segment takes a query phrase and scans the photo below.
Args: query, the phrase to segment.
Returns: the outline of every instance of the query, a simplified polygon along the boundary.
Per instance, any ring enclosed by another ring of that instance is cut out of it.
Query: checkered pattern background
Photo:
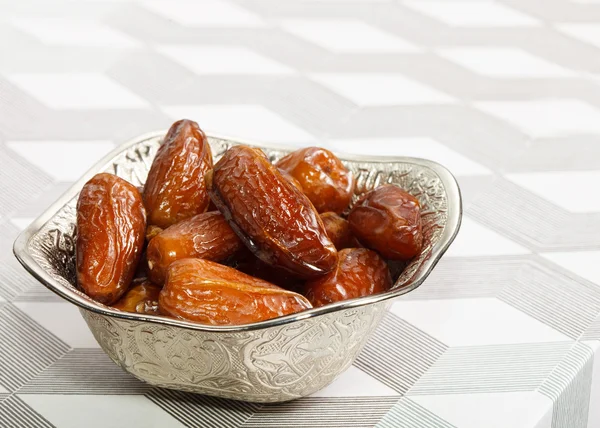
[[[0,427],[321,427],[600,428],[600,93],[600,2],[596,0],[410,1],[341,0],[119,1],[0,1]],[[463,191],[466,215],[456,242],[423,286],[397,301],[354,365],[333,384],[311,397],[278,405],[249,404],[153,388],[120,371],[101,351],[75,308],[50,293],[23,271],[10,252],[16,235],[101,156],[132,136],[165,127],[183,116],[198,121],[206,131],[295,146],[320,145],[342,152],[418,156],[440,161],[455,173]]]

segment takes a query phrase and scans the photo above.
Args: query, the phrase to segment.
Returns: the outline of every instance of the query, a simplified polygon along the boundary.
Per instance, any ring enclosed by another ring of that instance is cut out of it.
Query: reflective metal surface
[[[122,146],[97,164],[17,238],[14,245],[15,255],[27,270],[52,291],[80,307],[84,318],[101,346],[113,361],[140,379],[159,386],[248,401],[269,402],[284,401],[311,394],[328,384],[351,364],[384,314],[391,299],[411,291],[421,284],[455,237],[460,225],[461,213],[460,191],[455,180],[447,170],[434,162],[412,158],[374,158],[339,155],[357,177],[357,195],[384,183],[398,184],[418,198],[422,206],[425,245],[421,254],[406,267],[388,292],[342,302],[292,315],[241,326],[210,326],[162,317],[121,312],[93,301],[75,287],[75,208],[79,191],[85,182],[98,172],[112,172],[137,185],[143,184],[164,131],[143,136]],[[209,137],[215,162],[230,145],[243,143],[261,147],[273,161],[286,154],[290,149],[238,141],[221,137]]]

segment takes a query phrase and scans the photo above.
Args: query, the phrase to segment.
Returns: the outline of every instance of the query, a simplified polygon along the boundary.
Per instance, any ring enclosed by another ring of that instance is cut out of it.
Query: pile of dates
[[[389,266],[408,261],[420,252],[423,242],[419,201],[399,187],[387,184],[367,192],[349,209],[354,189],[354,177],[337,157],[325,149],[313,147],[296,150],[273,164],[260,149],[242,145],[232,146],[214,165],[207,137],[194,121],[182,120],[173,124],[157,152],[144,187],[138,188],[119,177],[108,173],[97,174],[83,186],[78,200],[76,257],[78,287],[97,301],[123,311],[167,316],[214,325],[234,325],[256,322],[388,290],[393,285]]]

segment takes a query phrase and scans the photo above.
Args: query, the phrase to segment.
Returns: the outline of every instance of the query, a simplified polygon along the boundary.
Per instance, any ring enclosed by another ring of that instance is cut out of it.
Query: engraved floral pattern
[[[170,326],[118,319],[84,310],[82,314],[99,343],[113,361],[135,376],[154,385],[248,401],[271,402],[288,400],[307,395],[320,389],[329,383],[352,363],[385,312],[385,303],[327,314],[314,320],[307,320],[250,332],[230,333],[192,331]]]

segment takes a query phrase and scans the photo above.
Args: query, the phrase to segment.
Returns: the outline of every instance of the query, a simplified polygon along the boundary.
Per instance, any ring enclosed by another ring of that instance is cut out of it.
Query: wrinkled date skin
[[[283,176],[293,184],[296,188],[302,192],[303,192],[302,186],[300,184],[298,180],[297,180],[291,175],[286,171],[279,168],[278,169]]]
[[[338,251],[339,251],[345,248],[356,248],[361,246],[357,239],[353,235],[348,221],[337,214],[333,212],[327,212],[320,215],[328,235]]]
[[[77,234],[76,251],[78,284],[88,296],[101,303],[111,304],[120,298],[129,286],[134,276],[142,252],[146,227],[146,217],[141,195],[136,187],[124,180],[112,174],[103,173],[95,176],[84,185],[79,196],[77,207]]]
[[[299,294],[285,290],[262,280],[249,276],[230,267],[202,259],[183,259],[175,262],[169,267],[165,285],[159,296],[159,309],[161,314],[212,325],[237,325],[261,321],[302,311],[311,308],[309,301]]]
[[[364,246],[378,251],[383,257],[393,260],[409,260],[421,251],[423,240],[420,209],[419,201],[413,196],[397,186],[391,185],[383,185],[363,195],[357,202],[349,214],[348,218],[352,232]]]
[[[316,147],[309,147],[292,152],[277,162],[276,166],[296,179],[303,191],[314,205],[319,213],[330,211],[341,214],[348,206],[354,191],[354,179],[352,174],[333,153],[325,149]]]
[[[113,306],[113,308],[128,312],[145,314],[158,315],[158,299],[161,288],[153,284],[147,280],[136,280],[129,289]]]
[[[392,281],[388,267],[384,260],[374,251],[362,248],[340,250],[338,266],[332,272],[318,279],[309,281],[305,285],[305,295],[315,308],[336,302],[365,296],[389,290],[392,285]]]
[[[209,199],[205,184],[204,177],[207,171],[211,169],[213,164],[211,150],[205,135],[200,129],[197,123],[189,120],[180,120],[172,125],[158,151],[150,169],[144,188],[144,200],[148,215],[148,224],[160,227],[164,229],[180,221],[206,211],[209,204]]]
[[[219,262],[228,258],[244,247],[243,243],[229,225],[222,214],[216,211],[200,214],[171,226],[160,233],[149,242],[147,249],[147,256],[150,280],[159,286],[164,284],[168,266],[173,262],[179,259],[196,257]]]
[[[261,150],[245,146],[235,146],[227,151],[207,176],[207,183],[212,200],[229,222],[231,226],[250,250],[265,263],[283,268],[300,277],[309,278],[325,274],[335,267],[337,260],[337,251],[327,235],[320,217],[307,197],[274,167]]]

